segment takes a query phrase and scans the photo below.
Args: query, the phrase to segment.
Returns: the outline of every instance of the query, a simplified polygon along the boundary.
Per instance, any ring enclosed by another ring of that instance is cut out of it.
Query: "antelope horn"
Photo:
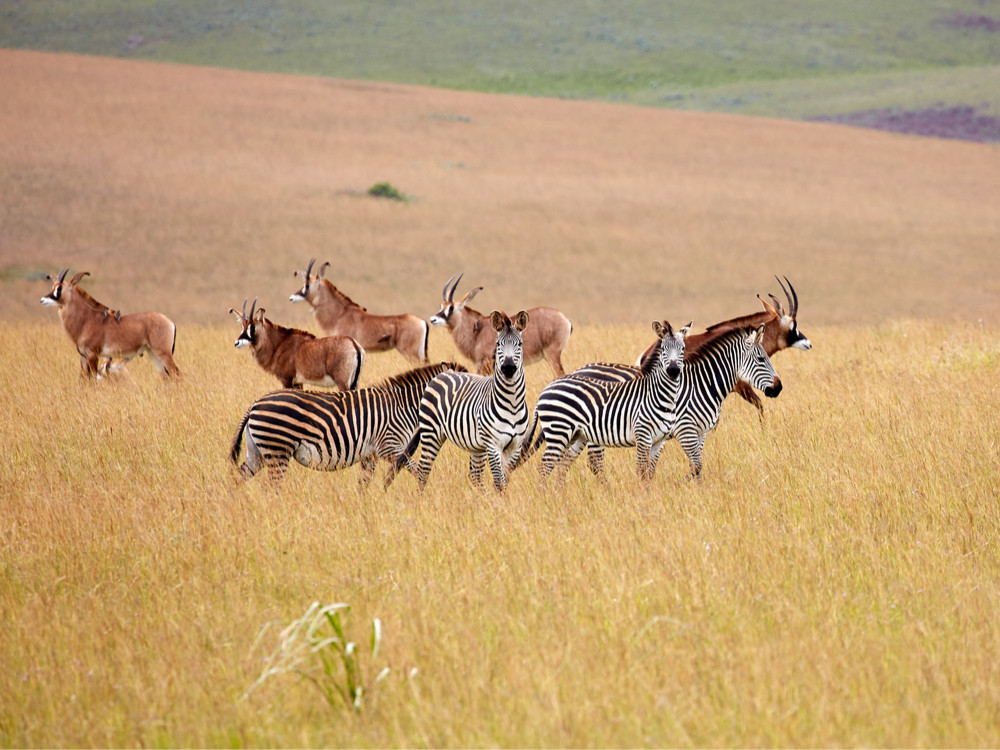
[[[453,275],[445,284],[443,288],[442,294],[442,298],[446,301],[451,301],[449,297],[448,291],[451,284],[455,279],[455,275]]]
[[[322,279],[326,268],[330,265],[330,262],[324,262],[320,267],[317,273],[317,278]]]
[[[68,268],[62,268],[58,273],[55,281],[58,285],[62,283],[68,271]],[[48,280],[52,280],[51,275],[47,275],[46,278]]]
[[[464,272],[457,274],[457,277],[453,277],[454,279],[454,283],[452,283],[451,287],[446,296],[449,302],[454,302],[453,297],[459,283],[464,275]]]
[[[789,304],[789,316],[794,319],[796,318],[798,307],[798,299],[794,289],[790,281],[785,276],[785,281],[788,285],[787,288],[777,276],[775,277],[785,294]]]
[[[305,277],[308,281],[313,266],[315,262],[315,258],[311,258],[305,272]]]
[[[85,276],[90,275],[89,272],[84,271],[78,273],[70,280],[69,285],[74,286]]]
[[[257,298],[256,296],[251,306],[250,314],[249,315],[249,319],[252,320],[254,316],[254,313],[257,302]],[[244,304],[244,310],[245,308],[245,302]]]

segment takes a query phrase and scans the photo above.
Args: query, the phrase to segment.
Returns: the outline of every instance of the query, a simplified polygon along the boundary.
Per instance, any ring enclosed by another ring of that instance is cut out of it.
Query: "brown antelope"
[[[704,332],[691,335],[687,338],[686,350],[689,355],[693,355],[705,341],[713,339],[722,332],[736,328],[757,328],[764,325],[762,345],[768,356],[787,348],[795,348],[805,350],[811,349],[811,341],[799,331],[796,320],[798,305],[797,295],[790,281],[785,276],[785,284],[776,276],[778,282],[785,294],[788,304],[787,311],[773,294],[769,294],[772,304],[757,295],[764,308],[763,312],[754,313],[715,324],[707,328]],[[740,380],[735,387],[735,392],[758,409],[763,418],[763,404],[751,386]],[[637,361],[637,366],[656,349],[658,342],[654,342],[640,356]]]
[[[265,371],[277,377],[284,388],[301,388],[303,384],[323,386],[334,386],[343,391],[356,389],[366,352],[354,339],[346,336],[332,336],[317,338],[314,334],[301,330],[279,326],[264,317],[264,308],[256,309],[256,298],[248,315],[246,311],[246,299],[241,312],[229,309],[241,321],[242,329],[234,344],[238,348],[251,347],[254,359]]]
[[[314,277],[311,273],[316,258],[309,261],[306,271],[295,271],[294,275],[305,278],[302,288],[290,296],[290,301],[294,303],[305,301],[310,305],[318,324],[325,335],[345,335],[354,339],[368,352],[378,352],[396,349],[408,360],[427,363],[427,342],[429,327],[425,321],[412,314],[385,315],[373,315],[339,291],[331,282],[322,277],[329,262],[322,264]]]
[[[148,352],[155,365],[164,376],[179,376],[180,372],[173,359],[176,336],[176,325],[160,312],[143,312],[124,315],[98,302],[77,285],[88,272],[79,272],[68,282],[64,281],[68,269],[63,268],[55,279],[51,292],[40,300],[43,305],[57,307],[65,330],[75,345],[80,356],[81,376],[99,377],[113,369],[118,369],[135,356]],[[111,359],[123,360],[112,368]]]
[[[483,287],[478,287],[468,292],[456,303],[453,298],[457,285],[464,274],[460,274],[448,280],[443,289],[443,299],[440,311],[430,318],[430,324],[437,326],[447,326],[450,330],[455,344],[461,354],[472,361],[480,374],[488,374],[492,366],[497,334],[488,318],[467,305]],[[567,344],[572,331],[572,324],[564,314],[552,307],[536,307],[527,311],[530,321],[523,332],[523,361],[526,366],[544,358],[551,365],[557,376],[565,374],[561,361],[561,354]]]

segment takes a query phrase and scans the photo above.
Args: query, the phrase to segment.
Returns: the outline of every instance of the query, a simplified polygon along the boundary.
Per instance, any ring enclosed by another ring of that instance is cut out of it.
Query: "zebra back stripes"
[[[545,476],[558,466],[565,471],[586,444],[621,447],[635,446],[637,450],[637,473],[641,479],[651,479],[654,474],[659,447],[670,434],[673,427],[675,403],[680,375],[683,371],[685,340],[691,324],[675,332],[668,322],[655,321],[652,326],[658,337],[655,351],[632,378],[614,382],[593,380],[572,374],[552,381],[541,391],[535,411],[539,433],[531,449],[545,441],[546,447],[540,466],[540,475]]]
[[[765,396],[775,397],[781,392],[781,383],[763,346],[764,325],[756,328],[740,328],[723,330],[703,343],[696,352],[689,354],[680,375],[676,403],[676,418],[670,436],[678,439],[691,464],[691,474],[697,477],[701,473],[703,447],[706,436],[717,424],[724,400],[740,380],[764,392]],[[638,368],[626,365],[603,364],[586,366],[572,373],[576,377],[591,378],[608,383],[618,383],[630,381],[638,377]],[[591,469],[598,473],[603,469],[603,448],[596,444],[587,447]],[[662,443],[651,458],[655,462]]]
[[[402,451],[417,428],[419,403],[426,384],[439,374],[449,371],[465,371],[464,367],[453,362],[443,362],[404,372],[374,387],[352,391],[334,392],[307,391],[288,389],[272,392],[254,402],[246,413],[235,435],[230,454],[233,464],[238,463],[243,439],[247,443],[246,458],[240,469],[245,478],[253,477],[262,467],[267,467],[270,476],[276,483],[282,479],[292,458],[308,468],[331,471],[362,463],[361,486],[365,487],[371,480],[378,458],[392,460]],[[393,478],[399,467],[393,462],[386,483]]]
[[[470,454],[470,477],[475,485],[481,484],[484,465],[488,461],[496,489],[505,490],[510,464],[516,460],[528,429],[529,413],[525,398],[525,383],[523,365],[522,332],[528,321],[528,314],[522,310],[512,320],[503,312],[493,311],[490,320],[497,333],[493,372],[488,376],[469,373],[446,372],[434,378],[428,385],[420,402],[418,431],[405,451],[408,457],[419,443],[421,450],[418,472],[418,482],[421,488],[425,486],[432,466],[445,440],[449,440]]]

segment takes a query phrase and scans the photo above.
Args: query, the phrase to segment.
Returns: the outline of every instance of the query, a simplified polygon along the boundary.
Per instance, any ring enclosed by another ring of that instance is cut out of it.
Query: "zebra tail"
[[[405,447],[393,460],[394,471],[398,473],[409,458],[411,458],[419,445],[419,430],[416,430],[409,442]]]
[[[233,441],[230,452],[230,457],[234,465],[238,465],[241,451],[244,431],[249,420],[252,409],[248,409],[239,426]]]
[[[510,470],[512,471],[518,468],[530,458],[537,450],[543,441],[543,432],[539,430],[536,438],[535,436],[538,420],[536,410],[532,415],[528,431],[522,444],[522,448],[516,460],[512,465]]]

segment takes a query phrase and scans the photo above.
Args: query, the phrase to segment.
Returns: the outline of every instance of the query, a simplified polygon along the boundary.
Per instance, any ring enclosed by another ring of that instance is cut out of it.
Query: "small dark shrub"
[[[374,185],[368,190],[368,194],[375,197],[386,198],[401,201],[406,201],[406,196],[388,182],[381,182]]]

